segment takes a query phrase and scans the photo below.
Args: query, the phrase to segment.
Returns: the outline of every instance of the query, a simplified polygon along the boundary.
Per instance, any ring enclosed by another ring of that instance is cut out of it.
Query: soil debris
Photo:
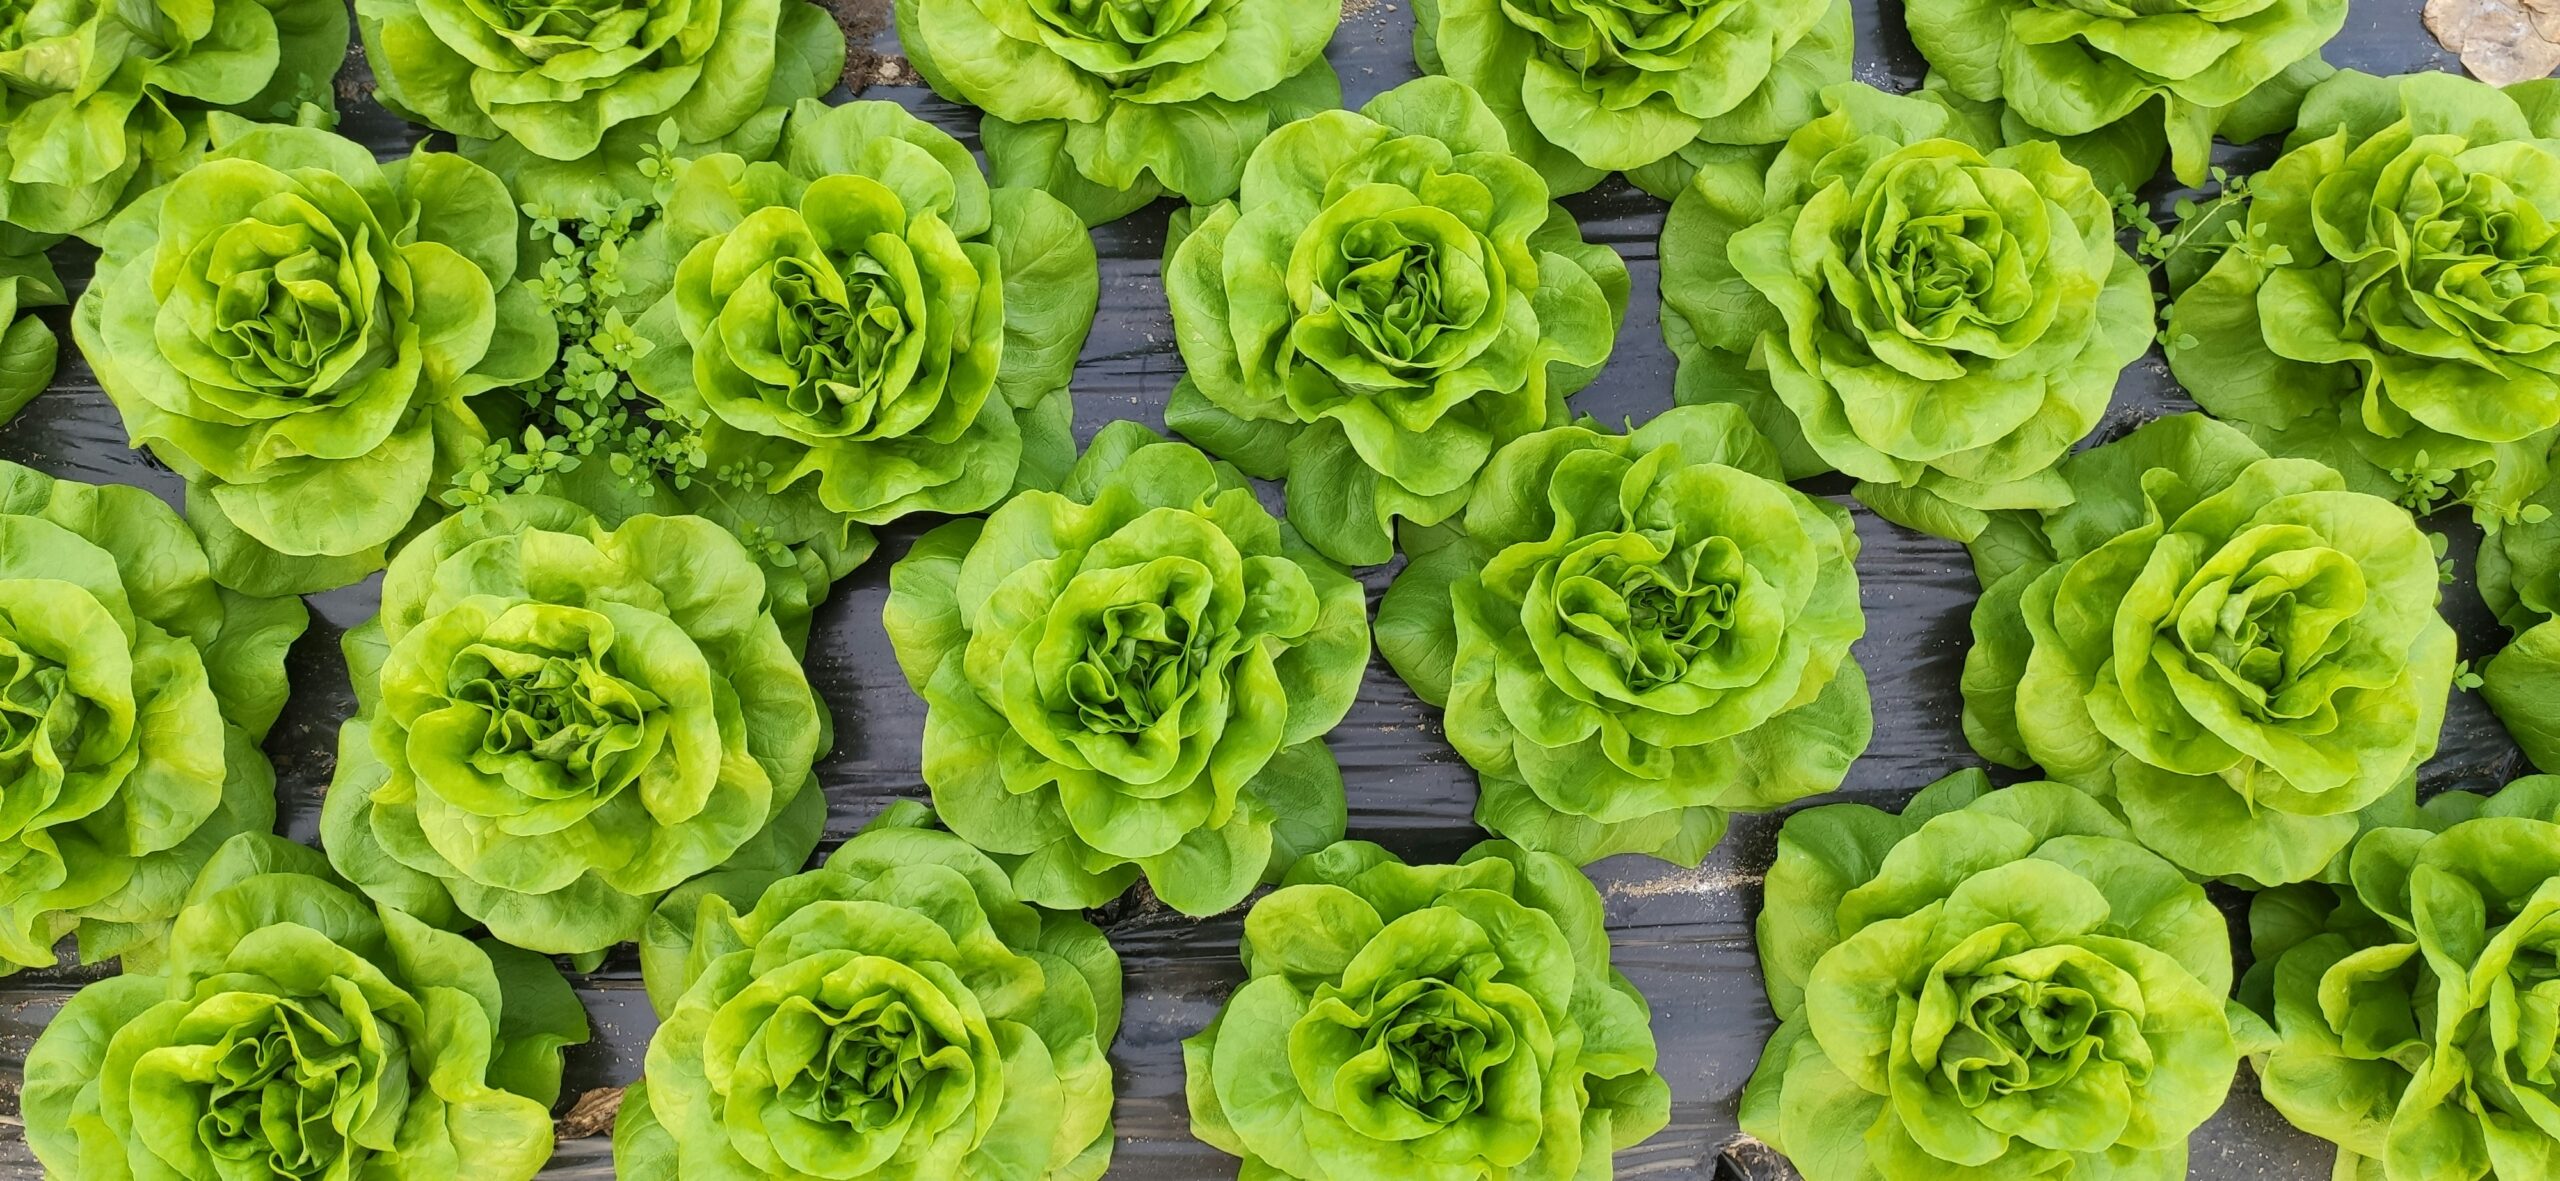
[[[587,1138],[610,1132],[618,1116],[626,1088],[617,1086],[590,1090],[581,1094],[569,1110],[555,1121],[555,1138],[562,1141]]]
[[[892,24],[891,0],[824,0],[845,36],[848,50],[842,83],[856,95],[872,86],[921,86],[921,77],[903,55],[875,50],[874,43]]]

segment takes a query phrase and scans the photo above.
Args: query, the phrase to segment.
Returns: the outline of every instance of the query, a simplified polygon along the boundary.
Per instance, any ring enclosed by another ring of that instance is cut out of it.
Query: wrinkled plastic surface
[[[1762,997],[1751,929],[1779,818],[1738,817],[1726,842],[1695,872],[1625,857],[1593,867],[1607,904],[1617,963],[1648,997],[1674,1104],[1670,1128],[1617,1160],[1619,1178],[1781,1178],[1794,1174],[1735,1131],[1735,1104],[1773,1022]],[[1859,562],[1869,632],[1856,651],[1874,687],[1876,739],[1839,796],[1893,808],[1921,785],[1976,760],[1961,737],[1958,685],[1977,585],[1962,549],[1854,512],[1865,548]],[[1178,1041],[1207,1022],[1242,974],[1234,958],[1242,912],[1198,922],[1137,896],[1094,914],[1125,961],[1128,993],[1124,1030],[1113,1052],[1118,1084],[1116,1178],[1193,1181],[1234,1176],[1233,1160],[1189,1137]],[[817,617],[807,664],[837,721],[837,747],[820,766],[833,844],[895,799],[925,796],[919,770],[923,707],[903,683],[880,623],[889,567],[926,524],[887,529],[879,555],[841,584]],[[1474,778],[1442,738],[1435,714],[1374,660],[1358,703],[1331,740],[1349,792],[1350,831],[1413,859],[1450,859],[1483,837],[1471,824]],[[1079,438],[1120,417],[1156,426],[1181,370],[1158,270],[1168,205],[1161,203],[1095,233],[1103,270],[1100,313],[1075,378]],[[314,627],[291,654],[292,700],[267,746],[278,770],[284,833],[314,843],[338,725],[354,706],[335,640],[375,610],[377,581],[312,598]],[[1567,201],[1588,238],[1623,253],[1635,275],[1634,303],[1608,370],[1574,405],[1610,424],[1649,417],[1670,405],[1674,362],[1659,334],[1656,248],[1666,206],[1621,183]],[[63,477],[136,484],[176,500],[177,479],[128,447],[115,414],[64,335],[63,365],[54,387],[0,432],[0,455]],[[2245,1072],[2228,1107],[2196,1136],[2191,1176],[2216,1181],[2327,1178],[2328,1147],[2291,1130],[2259,1101]],[[628,951],[576,981],[597,1035],[570,1055],[565,1096],[636,1079],[654,1023]],[[66,995],[95,972],[57,970],[0,981],[0,1180],[39,1176],[16,1123],[18,1072],[30,1042]],[[1354,0],[1330,51],[1351,106],[1412,77],[1409,10],[1397,0]],[[2347,28],[2327,52],[2332,63],[2378,73],[2457,68],[2420,25],[2421,0],[2355,0]],[[2524,772],[2521,756],[2477,698],[2456,699],[2425,788],[2492,787]],[[1894,90],[1917,88],[1925,71],[1892,0],[1857,0],[1858,78]],[[2505,642],[2469,580],[2476,532],[2450,514],[2433,524],[2449,535],[2460,575],[2444,607],[2476,661]],[[2127,372],[2101,439],[2161,414],[2190,408],[2156,351]],[[420,133],[370,103],[359,53],[340,82],[344,132],[387,156],[401,153]],[[894,100],[974,145],[977,115],[918,88],[882,86],[860,97]],[[609,1177],[608,1136],[564,1142],[545,1177]],[[881,0],[834,0],[850,28],[879,27]],[[75,247],[59,252],[66,280],[84,282],[91,256]],[[2273,145],[2224,152],[2233,169],[2262,167]],[[1393,575],[1390,566],[1366,573],[1373,599]],[[1806,485],[1847,503],[1845,481]],[[895,55],[894,33],[880,31],[870,48]]]

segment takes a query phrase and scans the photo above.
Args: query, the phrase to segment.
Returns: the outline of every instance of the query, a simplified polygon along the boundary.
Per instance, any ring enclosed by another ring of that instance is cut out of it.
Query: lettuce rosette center
[[[436,766],[426,774],[461,774],[465,765],[484,789],[503,793],[497,807],[539,811],[556,820],[605,804],[637,780],[671,778],[660,759],[673,746],[673,764],[703,774],[705,759],[685,756],[683,747],[701,741],[707,695],[687,667],[663,696],[649,686],[665,656],[646,654],[646,632],[621,645],[610,615],[532,603],[509,606],[478,635],[468,637],[461,620],[431,622],[421,634],[437,636],[407,658],[445,667],[442,699],[412,700],[410,757]]]
[[[994,252],[965,250],[946,222],[929,210],[909,211],[895,192],[865,177],[847,175],[812,184],[798,208],[768,207],[748,216],[736,229],[696,246],[677,275],[677,299],[694,352],[694,377],[713,413],[723,421],[820,447],[834,441],[956,436],[975,421],[994,386],[1003,305]]]
[[[985,1134],[1002,1101],[1005,1056],[977,999],[946,964],[929,961],[914,967],[889,957],[835,949],[803,957],[759,976],[713,1014],[703,1050],[709,1060],[735,1063],[726,1073],[731,1146],[747,1159],[774,1162],[790,1173],[865,1177],[923,1145],[954,1136],[970,1142]]]
[[[156,321],[155,337],[165,356],[218,408],[252,422],[267,422],[317,450],[323,426],[276,421],[313,413],[330,418],[359,413],[363,402],[396,396],[417,374],[417,342],[408,325],[415,295],[411,255],[403,253],[356,191],[331,177],[291,174],[245,160],[233,166],[228,218],[193,222],[203,233],[169,243],[161,257],[171,279]]]
[[[199,1089],[201,1114],[192,1129],[195,1139],[223,1164],[281,1178],[314,1179],[343,1175],[363,1152],[349,1140],[383,1108],[377,1080],[406,1078],[409,1068],[406,1038],[399,1026],[376,1015],[362,989],[332,980],[321,996],[303,998],[243,992],[197,1009],[188,1023],[206,1026],[233,1023],[182,1052],[161,1051],[137,1064],[137,1083]]]
[[[1078,569],[1028,569],[998,585],[994,607],[1029,626],[1017,632],[983,631],[972,643],[971,661],[1029,672],[1028,684],[1006,694],[1004,712],[1035,749],[1061,762],[1071,821],[1081,810],[1098,819],[1115,808],[1079,809],[1078,798],[1113,783],[1139,799],[1161,799],[1182,790],[1223,752],[1248,775],[1259,766],[1248,745],[1273,736],[1250,716],[1234,717],[1228,708],[1238,695],[1272,677],[1272,648],[1302,641],[1319,616],[1316,590],[1298,566],[1283,563],[1252,571],[1257,628],[1241,627],[1249,593],[1247,560],[1214,528],[1166,508],[1132,522],[1126,533],[1087,550]],[[1195,802],[1208,823],[1222,823],[1241,781],[1231,780]],[[1117,844],[1109,831],[1091,831],[1086,840]],[[1092,789],[1080,771],[1104,777]]]
[[[584,54],[590,63],[655,52],[684,25],[683,15],[692,5],[686,0],[487,0],[463,0],[458,4],[441,4],[430,10],[433,18],[472,18],[516,53],[519,64],[539,67],[565,55]]]
[[[1440,944],[1423,956],[1379,954],[1353,963],[1340,982],[1324,981],[1311,994],[1305,1014],[1288,1032],[1288,1056],[1305,1102],[1338,1116],[1361,1137],[1407,1143],[1428,1154],[1433,1145],[1470,1145],[1497,1168],[1520,1165],[1537,1149],[1544,1096],[1538,1045],[1553,1038],[1549,1020],[1478,920],[1458,914],[1408,915],[1380,936]]]
[[[1158,66],[1194,64],[1218,49],[1227,30],[1226,14],[1245,0],[1035,0],[1026,6],[1040,24],[1043,45],[1064,58],[1120,87],[1144,85],[1146,72]]]
[[[1499,331],[1508,282],[1493,261],[1494,244],[1454,215],[1428,206],[1406,205],[1375,217],[1337,206],[1340,226],[1321,226],[1301,239],[1297,252],[1307,265],[1292,265],[1290,291],[1300,315],[1293,332],[1293,345],[1339,382],[1354,389],[1390,392],[1415,380],[1430,382],[1435,374],[1479,357]],[[1382,191],[1380,201],[1405,200],[1411,194]],[[1339,228],[1338,237],[1320,231]]]

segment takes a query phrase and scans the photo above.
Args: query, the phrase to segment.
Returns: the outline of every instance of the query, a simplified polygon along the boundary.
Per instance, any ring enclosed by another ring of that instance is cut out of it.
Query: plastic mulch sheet
[[[1651,1000],[1662,1065],[1676,1097],[1669,1128],[1616,1160],[1619,1178],[1775,1179],[1794,1175],[1770,1153],[1738,1138],[1734,1106],[1773,1022],[1763,1000],[1751,935],[1761,877],[1773,856],[1777,817],[1739,817],[1725,843],[1695,872],[1625,857],[1592,867],[1607,905],[1617,963]],[[1877,733],[1839,796],[1891,807],[1945,772],[1978,763],[1961,736],[1958,686],[1977,583],[1959,546],[1899,530],[1857,509],[1867,635],[1855,651],[1872,681]],[[1234,1177],[1234,1161],[1189,1137],[1179,1040],[1208,1021],[1241,975],[1235,956],[1242,913],[1196,922],[1136,894],[1095,914],[1127,968],[1126,1024],[1113,1054],[1118,1084],[1116,1178],[1174,1181]],[[820,765],[832,840],[849,834],[892,800],[926,795],[919,771],[923,708],[901,679],[879,621],[891,564],[930,521],[885,530],[880,554],[838,586],[816,619],[808,671],[836,717],[836,749]],[[1435,714],[1374,660],[1357,706],[1330,739],[1348,787],[1351,835],[1379,841],[1409,859],[1450,859],[1484,836],[1471,823],[1474,777],[1443,739]],[[1168,206],[1162,203],[1096,232],[1103,274],[1100,312],[1076,375],[1076,429],[1082,439],[1120,417],[1156,426],[1181,370],[1158,272]],[[353,706],[336,637],[374,612],[378,580],[312,598],[313,628],[291,654],[293,698],[267,746],[278,770],[283,832],[315,842],[339,724]],[[1659,334],[1656,243],[1666,206],[1618,182],[1566,202],[1590,240],[1619,250],[1635,273],[1634,303],[1608,370],[1574,405],[1607,423],[1646,418],[1670,406],[1674,363]],[[45,311],[65,341],[56,385],[0,432],[0,457],[80,480],[137,484],[176,501],[179,481],[128,447],[118,419],[69,343],[64,309]],[[2196,1135],[2192,1176],[2215,1181],[2328,1177],[2330,1152],[2259,1103],[2245,1070],[2226,1109]],[[566,1097],[636,1079],[654,1022],[628,951],[576,980],[597,1035],[570,1053]],[[0,981],[0,1178],[39,1176],[16,1123],[18,1069],[33,1037],[72,989],[97,974],[55,969]],[[1351,106],[1412,77],[1410,10],[1397,0],[1353,0],[1330,51]],[[2331,62],[2376,73],[2458,68],[2421,26],[2422,0],[2355,0],[2346,30],[2327,50]],[[2482,704],[2460,695],[2424,787],[2491,787],[2524,772],[2521,757]],[[1916,89],[1925,71],[1892,0],[1857,0],[1858,78],[1891,89]],[[2450,514],[2433,525],[2451,536],[2461,574],[2444,606],[2475,659],[2504,643],[2468,577],[2477,532]],[[2101,439],[2189,404],[2156,352],[2128,370]],[[401,154],[420,132],[374,106],[360,53],[340,79],[344,132],[386,155]],[[974,145],[977,116],[918,87],[871,86],[861,97],[896,101]],[[608,1136],[564,1141],[546,1177],[609,1177]],[[898,77],[894,34],[878,31],[856,70],[863,77]],[[834,0],[849,28],[882,30],[885,0]],[[76,245],[57,253],[75,293],[91,257]],[[2235,169],[2262,166],[2273,146],[2224,151]],[[1374,601],[1395,567],[1366,573]],[[1847,503],[1845,481],[1807,485]]]

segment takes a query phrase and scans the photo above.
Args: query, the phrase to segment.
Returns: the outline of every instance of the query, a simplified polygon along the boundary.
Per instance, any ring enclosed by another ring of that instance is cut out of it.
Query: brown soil
[[[823,0],[847,38],[848,52],[843,81],[847,88],[857,94],[874,85],[899,86],[921,85],[921,78],[902,55],[880,53],[871,47],[875,39],[892,25],[891,0]]]

